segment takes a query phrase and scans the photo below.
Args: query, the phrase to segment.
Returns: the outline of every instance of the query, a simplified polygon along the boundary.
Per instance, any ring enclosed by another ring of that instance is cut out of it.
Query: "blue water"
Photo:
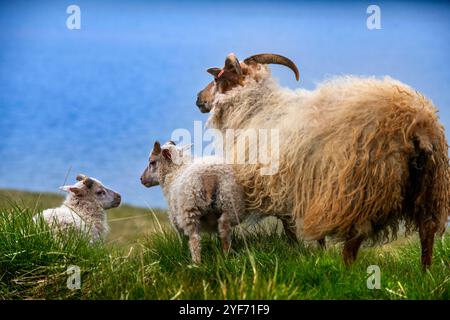
[[[450,5],[443,3],[404,3],[376,2],[381,8],[381,30],[367,30],[366,23],[368,2],[331,3],[257,2],[215,2],[73,1],[0,3],[0,188],[14,188],[38,191],[57,191],[70,168],[69,181],[78,173],[91,174],[122,193],[125,202],[143,206],[165,206],[159,187],[147,189],[140,185],[139,177],[146,163],[154,139],[167,140],[175,128],[193,129],[193,120],[205,121],[208,116],[199,113],[195,106],[196,93],[211,79],[205,71],[210,66],[222,66],[226,53],[235,52],[240,59],[258,52],[275,52],[288,56],[299,64],[302,80],[297,84],[289,69],[273,66],[273,73],[284,86],[312,89],[318,82],[332,75],[350,74],[383,76],[389,75],[411,85],[432,99],[440,110],[440,116],[449,134],[450,122]],[[81,30],[67,30],[66,25],[66,7],[75,3],[81,7]]]

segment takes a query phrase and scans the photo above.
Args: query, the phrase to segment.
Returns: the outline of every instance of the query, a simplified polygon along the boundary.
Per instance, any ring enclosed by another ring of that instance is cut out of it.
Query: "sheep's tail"
[[[376,110],[367,108],[353,109],[345,124],[339,124],[340,118],[330,125],[331,129],[327,132],[322,131],[320,139],[316,139],[309,150],[302,150],[310,157],[302,159],[304,167],[311,177],[301,176],[298,182],[298,188],[303,190],[297,197],[297,210],[295,214],[298,227],[302,229],[306,238],[318,240],[329,234],[341,240],[360,234],[374,242],[381,239],[388,241],[396,236],[400,222],[404,222],[407,231],[417,230],[421,221],[430,220],[436,233],[444,232],[450,209],[450,181],[448,149],[443,126],[439,122],[436,110],[431,102],[416,92],[400,91],[397,95]]]
[[[405,221],[410,222],[414,225],[415,229],[424,221],[430,221],[435,232],[439,234],[443,234],[450,214],[450,176],[448,152],[448,146],[445,138],[444,129],[437,121],[424,122],[414,127],[413,137],[414,153],[409,160],[409,178],[404,200]]]

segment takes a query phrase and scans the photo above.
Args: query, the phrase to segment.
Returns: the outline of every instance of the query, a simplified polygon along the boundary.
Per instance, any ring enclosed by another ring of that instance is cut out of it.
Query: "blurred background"
[[[372,76],[388,75],[408,84],[432,99],[440,111],[440,117],[450,135],[450,120],[450,4],[443,2],[300,2],[228,1],[224,2],[144,1],[72,1],[0,2],[0,188],[56,192],[67,176],[70,184],[78,172],[96,177],[122,194],[124,202],[140,206],[165,207],[160,188],[145,189],[138,179],[145,166],[154,140],[167,141],[174,129],[183,128],[193,131],[193,120],[206,121],[207,115],[200,113],[195,105],[196,94],[211,80],[205,69],[214,66],[222,66],[226,55],[233,51],[241,60],[254,53],[270,52],[282,54],[296,62],[300,70],[300,82],[296,83],[290,69],[272,65],[272,72],[284,87],[310,89],[331,76],[348,74]],[[70,30],[66,27],[67,7],[73,3],[81,8],[81,30]],[[376,3],[381,9],[381,30],[369,30],[366,25],[367,7]]]

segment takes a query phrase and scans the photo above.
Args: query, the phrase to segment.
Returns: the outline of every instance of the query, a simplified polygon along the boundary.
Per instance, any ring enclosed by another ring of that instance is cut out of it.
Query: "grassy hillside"
[[[341,262],[340,245],[332,245],[325,251],[299,243],[292,243],[279,231],[276,224],[269,224],[250,231],[244,230],[234,233],[231,252],[226,258],[220,251],[219,242],[216,237],[205,236],[203,240],[203,263],[199,266],[192,265],[186,241],[178,237],[168,226],[163,213],[157,211],[156,216],[161,219],[161,228],[149,210],[125,206],[110,211],[111,235],[104,244],[89,245],[86,239],[71,231],[62,238],[54,238],[46,226],[32,224],[31,217],[40,209],[60,204],[59,196],[45,194],[39,195],[19,192],[5,191],[0,196],[0,299],[222,299],[450,299],[450,235],[436,242],[433,267],[428,271],[422,272],[419,263],[419,245],[416,237],[405,239],[392,244],[374,248],[363,248],[356,264],[346,269]],[[66,288],[67,275],[66,271],[69,265],[78,265],[81,270],[81,289],[72,291]],[[381,289],[367,289],[367,267],[371,265],[379,265],[381,272]]]

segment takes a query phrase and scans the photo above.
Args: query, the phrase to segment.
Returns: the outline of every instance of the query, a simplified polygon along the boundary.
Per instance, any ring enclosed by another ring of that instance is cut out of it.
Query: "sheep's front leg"
[[[343,256],[344,262],[346,266],[350,266],[356,259],[358,251],[361,245],[364,240],[363,236],[359,235],[359,236],[350,237],[345,241],[343,251]]]
[[[200,226],[200,222],[197,220],[189,223],[186,227],[186,232],[189,238],[189,246],[191,254],[193,261],[195,264],[199,264],[201,261],[201,245]]]
[[[231,242],[231,225],[229,217],[226,213],[223,213],[219,219],[218,220],[218,231],[222,246],[223,251],[226,255],[229,251]]]
[[[290,241],[298,241],[297,236],[295,230],[295,228],[290,221],[289,218],[280,218],[282,222],[284,230],[286,235]]]

